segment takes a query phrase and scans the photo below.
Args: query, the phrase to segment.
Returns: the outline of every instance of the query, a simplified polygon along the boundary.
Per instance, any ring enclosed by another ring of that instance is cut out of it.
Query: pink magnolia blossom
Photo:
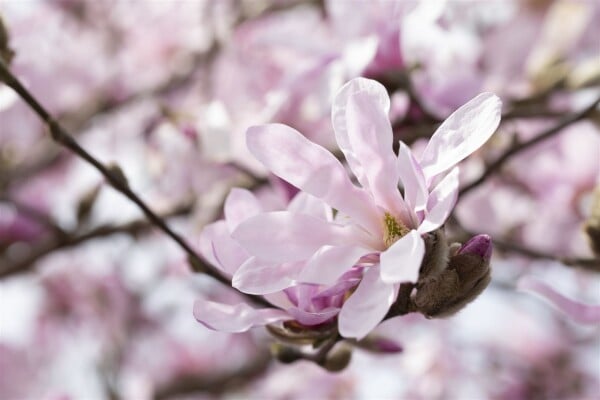
[[[342,276],[335,285],[329,287],[307,284],[293,285],[301,268],[296,262],[276,264],[259,260],[250,255],[231,237],[231,233],[245,221],[263,213],[265,208],[253,193],[244,189],[233,189],[227,197],[224,210],[225,218],[206,227],[201,236],[201,252],[212,264],[216,266],[226,275],[233,278],[233,286],[238,288],[242,283],[245,292],[265,294],[268,301],[280,309],[255,309],[244,303],[232,305],[202,300],[195,302],[194,313],[197,320],[209,328],[222,331],[235,332],[245,331],[255,326],[263,325],[283,320],[295,320],[306,326],[316,325],[328,322],[337,316],[342,305],[346,292],[360,283],[361,269],[351,270]],[[300,213],[315,219],[326,221],[332,219],[331,211],[322,201],[304,193],[299,193],[292,199],[285,212]]]
[[[332,119],[337,141],[360,185],[353,184],[344,167],[329,151],[307,139],[294,129],[279,123],[253,127],[247,132],[247,145],[252,154],[277,176],[297,187],[312,201],[325,206],[326,216],[312,214],[291,206],[286,211],[258,212],[253,208],[250,217],[248,207],[238,207],[244,214],[244,220],[227,218],[207,228],[209,232],[228,228],[228,234],[220,234],[222,242],[211,241],[214,254],[224,254],[221,261],[211,257],[233,276],[233,286],[246,293],[267,294],[301,283],[335,287],[341,277],[358,267],[366,267],[360,285],[342,306],[339,316],[339,330],[343,337],[363,338],[381,321],[396,298],[400,282],[416,282],[425,248],[421,235],[440,228],[454,207],[458,190],[458,169],[455,165],[482,145],[496,129],[500,118],[501,101],[491,93],[481,94],[452,114],[437,130],[418,161],[408,147],[401,142],[398,157],[392,152],[392,128],[387,116],[390,106],[389,97],[381,83],[358,77],[342,87],[334,100]],[[244,328],[266,317],[255,313],[273,313],[266,310],[251,312],[246,305],[235,310],[229,309],[229,320],[235,315],[246,322]],[[230,251],[218,251],[225,242],[230,247]],[[404,199],[397,187],[401,181],[404,188]],[[268,314],[275,319],[285,318],[283,314]]]

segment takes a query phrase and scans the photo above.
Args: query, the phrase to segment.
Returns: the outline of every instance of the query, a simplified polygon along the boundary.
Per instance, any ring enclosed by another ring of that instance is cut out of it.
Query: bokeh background
[[[583,324],[529,293],[516,290],[518,279],[534,276],[573,300],[600,305],[600,269],[592,262],[594,255],[582,227],[590,218],[600,174],[600,120],[597,110],[518,154],[462,197],[447,228],[458,238],[466,232],[490,234],[496,242],[491,286],[475,301],[453,318],[432,321],[414,314],[384,322],[377,331],[401,344],[405,351],[394,355],[355,350],[349,368],[334,374],[304,360],[287,366],[271,359],[271,339],[262,328],[236,335],[210,331],[192,318],[193,301],[200,298],[231,302],[240,300],[234,290],[190,269],[184,253],[148,222],[134,205],[104,182],[94,169],[53,142],[45,127],[10,88],[0,86],[0,400],[41,399],[474,399],[600,399],[600,324]],[[233,186],[247,187],[274,206],[283,204],[282,186],[245,149],[244,132],[249,126],[269,122],[284,122],[335,152],[336,148],[330,121],[331,100],[337,89],[352,77],[365,76],[382,81],[391,93],[394,134],[418,152],[441,120],[477,93],[491,90],[504,99],[504,118],[498,131],[482,149],[462,164],[462,185],[474,181],[493,160],[589,105],[600,93],[600,2],[593,0],[392,1],[319,0],[138,0],[0,0],[0,13],[13,53],[11,69],[88,151],[103,162],[120,166],[132,188],[196,248],[202,227],[220,217],[224,197]]]

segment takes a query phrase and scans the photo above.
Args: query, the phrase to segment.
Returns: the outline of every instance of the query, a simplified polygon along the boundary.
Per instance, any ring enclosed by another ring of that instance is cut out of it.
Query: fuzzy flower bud
[[[489,265],[492,249],[492,243],[489,235],[477,235],[460,247],[455,255],[450,258],[447,268],[439,274],[426,278],[417,285],[417,291],[414,301],[417,310],[430,318],[449,316],[457,312],[478,296],[487,286],[491,278]]]

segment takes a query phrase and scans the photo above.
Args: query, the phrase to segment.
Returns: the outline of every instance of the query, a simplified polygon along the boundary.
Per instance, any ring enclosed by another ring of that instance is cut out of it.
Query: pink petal
[[[348,338],[355,338],[359,340],[363,338],[377,326],[383,319],[387,313],[391,305],[395,300],[398,290],[398,285],[390,284],[383,282],[380,278],[380,272],[378,267],[370,267],[367,270],[361,282],[354,293],[350,297],[343,305],[338,318],[339,331],[342,336]]]
[[[354,153],[361,163],[361,167],[368,182],[370,191],[374,198],[377,205],[398,215],[406,212],[406,207],[398,189],[399,175],[397,159],[392,149],[392,142],[393,136],[390,122],[385,111],[381,107],[377,100],[372,97],[369,92],[358,92],[349,97],[346,109],[346,117],[348,137]]]
[[[360,247],[352,246],[322,246],[307,262],[304,268],[298,278],[299,282],[326,285],[331,285],[335,283],[339,277],[352,268],[360,259],[365,254],[372,251]]]
[[[235,272],[249,257],[248,253],[232,238],[228,228],[226,222],[222,220],[206,226],[203,230],[200,236],[200,249],[201,253],[210,263],[218,268],[229,276],[232,276]]]
[[[456,166],[433,190],[430,194],[427,205],[427,210],[423,221],[417,230],[421,233],[430,232],[442,226],[452,211],[457,199],[459,187],[459,170]]]
[[[242,245],[250,254],[267,261],[280,262],[305,260],[311,257],[318,249],[327,244],[334,245],[346,244],[351,238],[350,227],[346,227],[304,214],[298,214],[285,211],[278,211],[260,214],[249,219],[240,224],[236,230],[232,233],[232,237]]]
[[[600,305],[592,305],[586,304],[572,300],[564,296],[548,285],[534,278],[527,276],[520,279],[517,285],[518,289],[535,293],[540,296],[566,315],[579,323],[588,324],[594,324],[600,322]]]
[[[243,292],[251,294],[265,294],[277,292],[291,286],[294,282],[295,278],[300,271],[301,267],[298,263],[276,263],[259,260],[253,257],[243,263],[234,275],[232,281],[232,286]]]
[[[347,108],[350,97],[358,93],[366,93],[378,107],[383,110],[386,115],[389,111],[390,105],[390,100],[386,90],[381,84],[373,80],[362,78],[355,78],[343,86],[336,95],[333,103],[332,112],[332,124],[334,128],[337,143],[344,154],[347,162],[363,188],[370,190],[369,181],[365,173],[361,160],[357,155],[349,137],[348,128],[350,124],[347,120]]]
[[[415,211],[420,211],[425,208],[428,196],[428,192],[425,177],[422,170],[417,161],[414,157],[409,147],[402,142],[399,142],[400,146],[398,156],[398,167],[400,178],[404,188],[404,198],[408,205]]]
[[[224,205],[224,213],[230,232],[232,232],[240,223],[249,218],[262,212],[263,211],[261,206],[253,193],[248,190],[239,188],[233,188],[228,195]]]
[[[451,168],[483,145],[495,131],[500,121],[502,104],[500,99],[492,93],[482,93],[462,106],[448,117],[434,133],[421,157],[421,165],[428,182],[435,176]]]
[[[356,186],[351,182],[342,164],[328,151],[322,147],[308,140],[297,131],[287,126],[280,124],[270,124],[250,128],[247,133],[247,145],[252,154],[276,175],[312,195],[323,200],[332,207],[349,215],[359,224],[374,233],[381,233],[382,227],[382,219],[369,194]]]
[[[336,316],[339,312],[339,308],[334,307],[325,309],[317,312],[311,312],[300,309],[296,307],[292,307],[286,310],[293,318],[295,320],[304,325],[309,326],[321,324],[330,320]]]
[[[412,230],[406,235],[394,243],[393,245],[380,255],[381,271],[381,278],[383,282],[389,283],[416,282],[418,278],[421,264],[425,251],[424,241],[416,230]]]
[[[226,332],[244,332],[255,326],[260,326],[279,321],[293,319],[287,313],[281,310],[273,309],[255,309],[244,303],[240,303],[236,305],[231,305],[201,300],[197,300],[194,305],[194,316],[196,320],[204,325],[209,329]]]
[[[311,216],[330,221],[332,220],[332,210],[327,204],[320,199],[317,198],[304,192],[300,192],[292,200],[286,210],[296,213],[306,214]]]

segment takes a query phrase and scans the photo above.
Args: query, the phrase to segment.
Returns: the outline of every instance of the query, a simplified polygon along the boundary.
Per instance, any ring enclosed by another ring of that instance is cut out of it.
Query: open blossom
[[[338,317],[338,328],[343,337],[362,339],[383,319],[397,296],[400,283],[417,281],[425,249],[423,235],[441,227],[455,204],[458,191],[458,168],[456,164],[481,146],[493,133],[499,124],[501,101],[490,92],[479,95],[451,115],[437,130],[419,159],[413,156],[408,146],[401,142],[398,157],[392,150],[392,130],[388,115],[390,101],[385,88],[378,82],[358,77],[342,87],[334,100],[332,119],[337,142],[360,186],[355,185],[338,159],[323,147],[311,142],[294,129],[278,123],[249,128],[247,135],[247,145],[252,154],[273,173],[325,205],[329,215],[318,217],[291,207],[287,210],[255,213],[235,226],[229,226],[231,246],[243,251],[247,258],[238,269],[229,271],[233,276],[233,285],[242,292],[267,295],[298,283],[331,286],[335,285],[343,275],[358,268],[363,272],[360,283],[343,304]],[[404,197],[399,189],[399,184],[403,187]]]

